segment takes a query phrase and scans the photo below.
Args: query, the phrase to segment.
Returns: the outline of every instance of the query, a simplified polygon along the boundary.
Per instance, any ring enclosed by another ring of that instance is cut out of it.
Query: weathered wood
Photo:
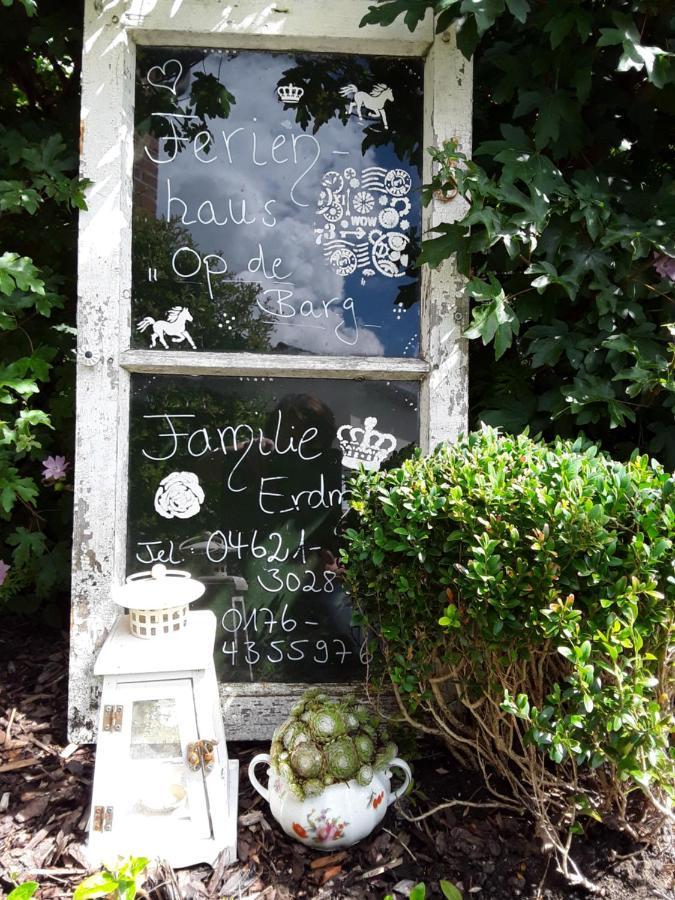
[[[308,687],[324,690],[332,696],[342,696],[348,694],[364,697],[364,686],[361,682],[341,684],[327,683],[316,684],[259,682],[254,684],[236,683],[221,683],[219,687],[226,737],[236,736],[242,740],[265,740],[270,738],[273,731],[288,715],[291,707]],[[386,710],[392,709],[392,697],[384,697],[382,707]]]
[[[118,367],[119,351],[128,313],[122,300],[131,283],[131,193],[134,68],[134,46],[117,26],[103,23],[92,0],[86,5],[82,78],[81,175],[94,183],[87,193],[88,210],[80,215],[78,266],[78,316],[75,495],[72,573],[72,621],[70,651],[69,734],[76,743],[91,741],[96,727],[98,692],[91,669],[97,651],[116,613],[111,599],[111,587],[122,571],[124,558],[119,552],[124,538],[124,517],[120,502],[126,488],[119,451],[126,434],[126,372]]]
[[[431,14],[411,33],[400,17],[392,26],[358,28],[371,0],[286,0],[272,4],[266,0],[149,2],[145,0],[86,0],[82,86],[82,175],[93,181],[80,222],[77,384],[77,423],[69,737],[76,744],[91,741],[95,735],[99,692],[93,674],[93,661],[116,614],[110,587],[123,579],[125,566],[129,396],[129,372],[151,372],[201,374],[268,374],[338,378],[402,378],[421,381],[421,444],[428,448],[465,430],[467,414],[467,351],[461,332],[467,317],[462,282],[452,261],[422,276],[422,359],[305,357],[130,351],[131,240],[135,44],[364,53],[426,57],[424,147],[454,136],[464,151],[469,150],[471,123],[471,70],[456,49],[453,34],[434,37]],[[292,699],[300,694],[306,685],[222,685],[222,697],[230,737],[265,738],[285,715]],[[424,230],[461,214],[461,203],[455,199],[448,204],[436,200],[424,213]],[[427,157],[423,176],[427,182],[432,171]],[[341,693],[350,687],[330,685],[331,693]]]
[[[326,357],[318,356],[241,353],[181,352],[159,352],[148,350],[132,350],[121,354],[120,364],[129,371],[156,374],[220,375],[269,375],[273,373],[275,377],[322,377],[327,378],[376,379],[389,378],[419,380],[429,372],[429,364],[424,360],[408,358],[368,357]]]
[[[120,15],[120,24],[129,28],[134,40],[141,44],[211,47],[281,50],[311,50],[317,52],[381,53],[386,55],[423,56],[433,43],[433,23],[430,10],[423,22],[411,33],[400,16],[390,27],[372,26],[360,28],[359,24],[370,4],[361,0],[340,0],[336,4],[323,0],[249,0],[231,3],[178,0],[172,3],[170,12],[167,3],[150,3],[146,0],[132,0],[128,2],[106,3],[106,9],[110,15]]]
[[[431,450],[442,440],[454,440],[468,427],[468,355],[467,340],[461,336],[468,323],[468,302],[464,294],[465,280],[457,273],[456,262],[453,257],[434,269],[427,267],[422,268],[422,353],[431,366],[430,376],[423,381],[421,391],[421,439],[423,450]],[[444,141],[455,140],[459,150],[468,156],[471,151],[472,117],[472,65],[457,51],[454,31],[447,31],[437,38],[427,58],[425,69],[425,146],[441,146]],[[465,202],[457,194],[450,198],[435,197],[424,212],[423,225],[424,238],[434,237],[432,229],[441,223],[455,221],[463,215],[466,207]],[[429,183],[432,176],[432,158],[427,154],[424,161],[423,183]]]

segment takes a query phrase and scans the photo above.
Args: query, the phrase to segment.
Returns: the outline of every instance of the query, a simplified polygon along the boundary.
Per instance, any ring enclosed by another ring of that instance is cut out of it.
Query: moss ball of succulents
[[[292,752],[290,756],[290,763],[296,775],[305,779],[312,779],[322,774],[325,766],[324,755],[320,748],[312,743],[300,743]]]
[[[371,783],[376,771],[385,768],[396,754],[396,747],[378,718],[352,696],[333,699],[317,689],[309,689],[293,707],[290,716],[274,733],[271,750],[272,767],[287,783],[292,794],[300,799],[318,796],[327,786],[356,779],[357,783],[366,786]]]
[[[355,775],[359,765],[358,755],[352,739],[346,736],[335,739],[326,745],[326,754],[328,771],[337,778],[343,781],[347,781]]]
[[[339,736],[345,733],[346,729],[344,719],[338,707],[325,705],[323,708],[317,710],[312,713],[308,723],[311,734],[314,739],[320,741],[325,741]]]
[[[305,797],[313,797],[318,796],[325,790],[325,786],[322,780],[318,779],[309,779],[304,784],[304,793]]]
[[[355,735],[353,739],[359,759],[364,763],[370,763],[374,759],[375,753],[375,746],[373,741],[369,734],[361,733],[356,735]]]

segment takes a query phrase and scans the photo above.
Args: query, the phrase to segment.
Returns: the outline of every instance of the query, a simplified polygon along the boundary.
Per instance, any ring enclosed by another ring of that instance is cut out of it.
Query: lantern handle
[[[263,753],[256,755],[251,761],[248,768],[248,772],[249,778],[255,790],[269,803],[269,790],[263,787],[258,780],[255,774],[255,770],[256,766],[263,762],[269,765],[271,764],[271,758],[269,754]]]
[[[150,572],[145,571],[133,574],[126,578],[126,582],[129,583],[140,580],[148,581],[153,580],[157,580],[165,577],[174,578],[191,578],[191,574],[186,571],[174,569],[168,569],[163,563],[158,563],[152,566]]]

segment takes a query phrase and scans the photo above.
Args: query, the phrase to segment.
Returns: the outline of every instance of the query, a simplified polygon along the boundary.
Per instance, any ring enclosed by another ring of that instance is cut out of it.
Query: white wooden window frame
[[[117,613],[110,590],[125,577],[130,374],[135,373],[246,375],[416,380],[420,383],[420,444],[426,451],[443,440],[452,440],[467,427],[468,383],[466,339],[461,338],[467,315],[462,281],[452,260],[422,272],[421,358],[298,357],[264,354],[130,350],[131,320],[131,230],[135,74],[136,46],[142,45],[355,53],[424,58],[424,148],[454,139],[467,155],[471,144],[472,68],[457,50],[453,31],[435,35],[431,12],[411,33],[400,18],[390,26],[358,26],[372,0],[286,0],[276,3],[265,0],[86,0],[82,78],[81,175],[93,183],[87,194],[88,210],[80,215],[79,244],[76,461],[69,714],[69,738],[80,743],[94,740],[98,715],[99,689],[93,675],[94,659]],[[304,685],[259,683],[220,686],[228,739],[267,738]],[[464,211],[461,199],[435,199],[423,210],[423,232],[428,235],[434,225],[457,218]],[[423,181],[431,179],[431,158],[424,153]]]

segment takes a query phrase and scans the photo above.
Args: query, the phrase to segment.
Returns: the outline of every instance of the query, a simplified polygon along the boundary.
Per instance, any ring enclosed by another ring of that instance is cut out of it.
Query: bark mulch
[[[453,807],[415,824],[406,820],[447,799],[460,798],[476,802],[487,799],[479,782],[456,768],[440,747],[428,744],[417,747],[413,761],[416,782],[414,794],[390,810],[375,834],[352,848],[329,855],[313,852],[286,837],[248,782],[246,772],[249,760],[266,746],[230,742],[229,753],[240,760],[238,863],[232,866],[200,866],[178,871],[156,866],[144,888],[154,900],[233,897],[239,900],[313,898],[380,900],[388,893],[401,900],[419,880],[427,883],[427,897],[442,897],[437,884],[442,877],[457,885],[465,899],[504,900],[539,898],[550,900],[580,900],[584,895],[562,882],[540,853],[531,822],[491,809]],[[0,896],[22,881],[38,881],[38,897],[47,900],[68,897],[87,873],[85,843],[94,755],[93,747],[69,744],[66,737],[67,637],[0,619]],[[600,895],[613,900],[675,899],[675,850],[671,841],[649,849],[631,847],[624,836],[598,828],[576,853],[587,874],[600,885]]]

